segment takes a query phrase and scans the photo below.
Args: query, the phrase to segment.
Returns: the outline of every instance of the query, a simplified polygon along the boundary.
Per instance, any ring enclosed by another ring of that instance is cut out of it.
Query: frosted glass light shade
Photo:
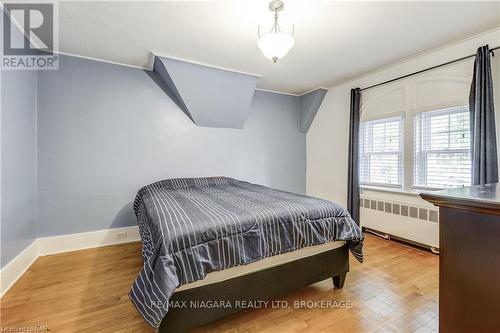
[[[264,55],[266,57],[276,62],[287,54],[295,44],[294,38],[290,35],[285,33],[279,32],[272,32],[263,36],[258,39],[257,45]]]

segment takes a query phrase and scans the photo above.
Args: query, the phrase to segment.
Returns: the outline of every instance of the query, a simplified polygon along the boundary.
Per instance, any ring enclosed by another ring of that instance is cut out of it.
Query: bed
[[[201,325],[244,309],[243,304],[253,304],[272,299],[287,292],[331,277],[335,287],[342,288],[349,266],[348,251],[358,260],[363,261],[362,246],[363,234],[346,210],[332,202],[278,190],[226,177],[168,179],[151,184],[140,189],[134,202],[134,210],[137,217],[142,243],[143,266],[132,286],[129,297],[146,322],[156,330],[163,332],[177,332]]]

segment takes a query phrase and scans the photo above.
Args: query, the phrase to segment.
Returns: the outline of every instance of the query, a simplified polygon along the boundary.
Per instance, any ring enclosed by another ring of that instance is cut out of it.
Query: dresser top
[[[494,183],[496,184],[491,184],[451,189],[433,192],[421,193],[420,195],[423,199],[432,203],[437,206],[449,207],[469,210],[473,210],[487,213],[500,214],[500,183]]]

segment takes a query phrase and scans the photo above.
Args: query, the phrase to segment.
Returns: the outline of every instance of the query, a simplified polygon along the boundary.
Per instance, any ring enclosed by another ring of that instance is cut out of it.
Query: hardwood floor
[[[365,245],[365,262],[361,265],[351,258],[351,271],[342,290],[333,290],[331,280],[327,280],[286,295],[280,299],[290,302],[303,300],[350,301],[350,308],[324,309],[318,308],[258,309],[237,314],[197,329],[197,333],[206,332],[427,332],[437,331],[438,291],[438,256],[390,241],[383,240],[367,234]],[[39,258],[26,273],[4,297],[0,302],[0,328],[46,326],[50,332],[152,332],[137,313],[127,296],[131,284],[141,267],[140,243],[125,244],[43,257]]]

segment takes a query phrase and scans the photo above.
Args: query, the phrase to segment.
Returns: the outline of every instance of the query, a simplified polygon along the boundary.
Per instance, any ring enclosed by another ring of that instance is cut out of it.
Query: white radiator
[[[435,248],[439,248],[439,239],[438,208],[431,205],[419,198],[414,196],[400,195],[391,194],[387,195],[363,191],[361,198],[360,218],[361,226],[391,235]]]

